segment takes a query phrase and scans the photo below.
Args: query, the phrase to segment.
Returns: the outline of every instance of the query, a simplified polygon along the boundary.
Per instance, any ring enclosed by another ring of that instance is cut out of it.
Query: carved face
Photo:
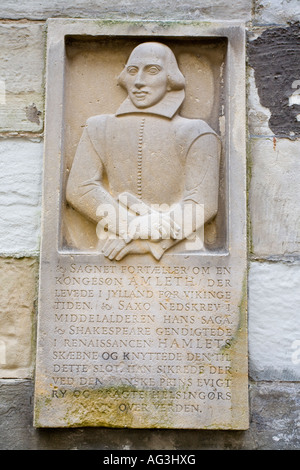
[[[168,79],[166,63],[166,54],[164,49],[158,44],[152,44],[146,43],[137,47],[132,53],[125,68],[124,83],[130,98],[134,105],[138,108],[146,108],[152,106],[160,101],[164,96],[168,90]]]

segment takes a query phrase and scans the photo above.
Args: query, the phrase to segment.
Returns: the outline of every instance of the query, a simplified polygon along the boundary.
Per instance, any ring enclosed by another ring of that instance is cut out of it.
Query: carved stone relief
[[[44,182],[44,211],[39,302],[39,316],[35,402],[35,425],[39,427],[93,426],[234,429],[247,429],[247,362],[245,281],[246,277],[244,116],[243,85],[243,28],[239,25],[170,25],[171,31],[158,24],[155,34],[148,32],[154,25],[109,24],[92,21],[50,20],[48,34],[47,116]],[[54,92],[53,81],[58,77],[60,86]]]
[[[161,43],[147,42],[139,45],[132,52],[124,69],[119,77],[119,84],[124,87],[128,95],[115,114],[95,116],[88,119],[74,158],[67,185],[67,201],[78,211],[97,225],[97,235],[102,245],[102,253],[111,260],[119,261],[129,254],[150,254],[159,261],[165,252],[181,241],[191,236],[198,248],[202,240],[195,232],[203,229],[204,224],[214,218],[217,212],[220,152],[220,139],[204,120],[182,118],[178,112],[184,99],[185,79],[179,69],[174,55],[170,48]],[[107,187],[103,181],[106,174]]]

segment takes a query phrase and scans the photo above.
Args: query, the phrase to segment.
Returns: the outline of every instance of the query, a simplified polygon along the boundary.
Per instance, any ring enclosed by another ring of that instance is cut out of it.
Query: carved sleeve
[[[96,223],[100,220],[96,214],[100,204],[110,204],[116,207],[117,203],[104,187],[103,182],[103,164],[92,143],[87,129],[85,129],[79,142],[67,183],[66,194],[68,203],[90,220]]]
[[[204,224],[216,215],[218,208],[219,169],[220,161],[220,142],[218,137],[212,133],[207,133],[197,138],[191,145],[187,155],[186,164],[186,172],[185,189],[183,197],[182,204],[186,204],[188,202],[203,205],[204,213]]]
[[[216,215],[218,208],[219,175],[220,155],[220,142],[218,137],[213,133],[207,133],[196,138],[190,146],[186,159],[186,167],[185,190],[181,201],[173,208],[174,214],[174,220],[182,229],[181,234],[177,240],[169,239],[160,241],[158,245],[161,252],[160,257],[166,251],[180,241],[186,238]]]

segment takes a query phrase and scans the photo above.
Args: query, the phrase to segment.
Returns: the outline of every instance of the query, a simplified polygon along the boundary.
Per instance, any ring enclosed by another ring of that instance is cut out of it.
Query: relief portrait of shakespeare
[[[96,115],[88,119],[76,152],[67,183],[66,194],[67,202],[85,217],[96,224],[102,253],[109,259],[118,261],[130,254],[151,254],[157,261],[169,250],[185,240],[216,216],[218,209],[219,173],[220,157],[220,139],[211,127],[202,119],[191,119],[180,116],[179,111],[185,97],[185,79],[178,67],[175,56],[169,47],[157,42],[145,42],[135,47],[119,77],[119,83],[129,94],[115,114]]]

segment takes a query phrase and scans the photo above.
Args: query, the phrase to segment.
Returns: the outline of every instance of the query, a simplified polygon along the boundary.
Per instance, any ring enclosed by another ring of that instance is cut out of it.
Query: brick
[[[161,20],[159,19],[188,19],[193,20],[206,19],[225,19],[230,20],[234,19],[247,20],[251,20],[251,12],[252,6],[250,0],[238,0],[233,3],[226,0],[215,0],[213,3],[209,0],[204,0],[200,3],[196,0],[177,0],[162,2],[155,0],[141,0],[138,2],[135,0],[122,1],[118,0],[103,0],[100,2],[96,0],[87,1],[85,0],[70,1],[57,0],[50,2],[41,2],[37,0],[24,0],[21,4],[17,4],[12,0],[3,0],[1,6],[1,14],[2,18],[16,19],[24,18],[41,20],[51,17],[99,18],[103,19],[108,18],[119,18],[123,20],[127,18],[131,19],[136,18]]]
[[[1,45],[0,54],[0,85],[1,89],[0,100],[0,132],[15,132],[19,131],[28,132],[40,132],[43,127],[43,109],[44,93],[43,84],[45,39],[44,34],[44,25],[37,23],[0,23],[0,41]]]
[[[37,430],[32,427],[32,408],[33,384],[31,380],[0,380],[0,449],[11,450],[93,450],[97,449],[134,450],[142,449],[151,451],[155,450],[174,449],[198,450],[298,450],[300,445],[299,436],[299,383],[252,383],[249,391],[252,414],[250,429],[242,432],[233,431],[181,430],[164,430],[162,438],[162,431],[158,429],[146,430],[141,429],[137,430],[127,429],[125,438],[123,429],[95,428],[71,429],[65,430],[57,429]],[[76,452],[76,462],[78,457]]]
[[[270,380],[295,381],[300,379],[300,319],[299,315],[300,293],[300,264],[268,263],[251,262],[249,276],[249,301],[248,305],[249,327],[249,365],[251,377],[256,380]]]
[[[250,185],[249,198],[252,234],[252,250],[255,256],[264,257],[282,257],[288,255],[294,256],[300,253],[300,209],[299,202],[300,180],[300,162],[299,158],[300,146],[300,140],[279,139],[270,137],[271,138],[252,138],[251,143],[251,160],[252,176]]]
[[[250,66],[248,69],[248,81],[247,106],[248,126],[249,134],[252,136],[272,136],[273,134],[269,127],[269,119],[271,114],[269,109],[261,104],[256,85],[255,80],[254,71]]]
[[[300,442],[299,433],[299,401],[300,383],[263,382],[251,385],[250,390],[250,399],[252,412],[251,423],[251,433],[254,439],[253,448],[260,450],[295,450],[299,449]]]
[[[259,96],[259,102],[264,108],[268,110],[268,125],[272,132],[277,137],[284,137],[293,138],[300,137],[299,89],[300,83],[299,79],[300,73],[299,53],[300,43],[300,23],[294,23],[290,25],[275,26],[267,28],[254,28],[248,35],[248,43],[247,48],[248,60],[248,64],[254,71],[256,90]]]
[[[0,247],[1,253],[6,255],[31,254],[36,254],[39,248],[41,189],[42,157],[43,147],[42,143],[23,139],[0,139],[0,221]]]
[[[261,24],[281,24],[299,21],[300,19],[300,7],[299,0],[257,0],[256,2],[254,18],[254,23]]]
[[[18,259],[8,258],[0,258],[0,280],[1,288],[0,311],[0,377],[19,378],[29,377],[32,373],[33,347],[34,304],[36,295],[37,262],[33,259],[29,258]]]

